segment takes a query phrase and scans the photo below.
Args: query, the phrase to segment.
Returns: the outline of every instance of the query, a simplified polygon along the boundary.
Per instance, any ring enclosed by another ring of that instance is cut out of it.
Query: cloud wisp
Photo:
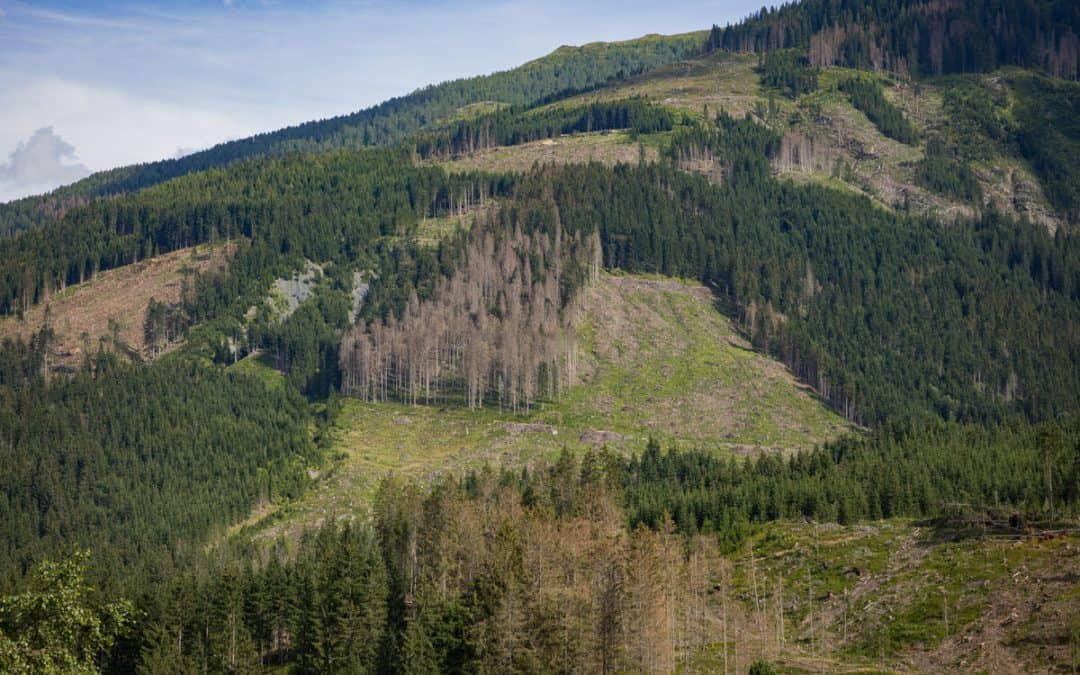
[[[24,195],[47,192],[59,186],[79,180],[90,174],[90,169],[77,161],[75,148],[54,132],[52,127],[38,128],[26,141],[19,142],[6,163],[0,164],[0,201]]]

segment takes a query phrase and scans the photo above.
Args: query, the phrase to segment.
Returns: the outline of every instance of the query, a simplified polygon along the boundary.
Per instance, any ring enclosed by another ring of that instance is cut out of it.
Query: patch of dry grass
[[[112,338],[113,330],[121,341],[140,354],[145,352],[144,319],[151,298],[167,303],[179,302],[183,278],[197,273],[207,273],[223,269],[235,247],[204,245],[180,250],[100,273],[85,283],[69,287],[35,306],[20,319],[13,316],[0,319],[0,338],[17,337],[27,340],[45,324],[46,316],[56,335],[52,364],[59,370],[77,368],[82,362],[86,348],[95,351],[101,338]]]
[[[637,163],[643,150],[647,161],[656,161],[659,152],[653,144],[633,142],[625,132],[600,132],[564,135],[560,137],[514,146],[498,147],[439,163],[450,172],[484,171],[499,172],[525,172],[537,164],[562,164],[598,162],[611,166],[620,163]]]

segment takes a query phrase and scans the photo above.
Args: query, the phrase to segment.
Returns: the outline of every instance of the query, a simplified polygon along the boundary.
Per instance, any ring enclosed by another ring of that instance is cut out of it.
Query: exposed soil
[[[100,273],[88,282],[68,288],[33,308],[21,319],[13,316],[0,319],[0,339],[9,337],[27,340],[45,324],[46,311],[57,340],[50,354],[50,369],[52,373],[66,372],[79,367],[83,360],[86,348],[94,352],[103,338],[111,340],[113,333],[129,349],[120,351],[130,356],[145,355],[144,320],[150,300],[173,304],[179,302],[184,278],[196,274],[223,270],[234,247],[219,246],[212,248],[204,246],[183,249],[120,268]]]

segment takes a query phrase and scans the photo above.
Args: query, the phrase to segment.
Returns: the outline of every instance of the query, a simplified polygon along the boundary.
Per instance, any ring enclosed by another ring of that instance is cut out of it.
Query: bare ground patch
[[[55,372],[79,367],[87,349],[95,352],[101,339],[115,336],[139,355],[145,354],[144,319],[151,298],[170,304],[180,301],[183,279],[198,272],[203,274],[223,270],[234,247],[220,246],[200,246],[180,250],[99,274],[86,283],[71,286],[32,308],[22,319],[13,316],[0,319],[0,339],[8,337],[27,340],[45,324],[46,316],[57,338],[51,354],[50,365]]]

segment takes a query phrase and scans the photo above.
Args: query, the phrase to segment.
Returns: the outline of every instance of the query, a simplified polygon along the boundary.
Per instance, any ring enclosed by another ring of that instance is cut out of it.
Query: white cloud
[[[19,142],[6,163],[0,165],[0,201],[20,196],[48,191],[58,186],[78,180],[89,174],[90,170],[84,164],[76,163],[75,148],[54,132],[52,127],[44,127],[36,130],[28,140]]]
[[[14,86],[0,88],[0,106],[3,122],[0,126],[0,153],[15,147],[44,123],[63,130],[64,138],[79,150],[79,157],[90,169],[97,170],[175,156],[179,149],[205,148],[229,138],[246,136],[254,131],[278,127],[286,120],[247,109],[231,109],[223,105],[220,110],[205,109],[195,105],[159,100],[113,89],[54,78],[31,79],[18,77],[5,77],[0,73],[0,82],[15,82]],[[14,188],[9,184],[1,199],[13,198]],[[28,185],[18,196],[34,193]]]
[[[171,157],[173,159],[179,159],[184,157],[196,153],[206,148],[192,147],[178,147],[174,153]]]

